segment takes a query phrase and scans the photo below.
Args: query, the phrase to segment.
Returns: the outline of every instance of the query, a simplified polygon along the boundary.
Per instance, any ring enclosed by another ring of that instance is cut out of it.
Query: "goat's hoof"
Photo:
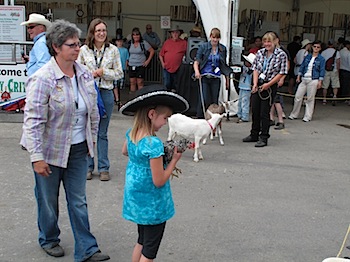
[[[223,145],[221,146],[224,146],[224,143],[223,142],[219,144]]]
[[[203,160],[204,158],[203,157],[199,157],[199,160]]]
[[[199,161],[198,157],[197,159],[194,159],[194,162],[199,162]]]

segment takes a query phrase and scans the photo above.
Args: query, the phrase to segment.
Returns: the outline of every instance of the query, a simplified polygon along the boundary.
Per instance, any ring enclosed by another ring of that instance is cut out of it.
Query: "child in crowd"
[[[122,104],[121,105],[120,98],[120,90],[124,89],[125,85],[125,77],[127,65],[127,61],[129,60],[129,54],[128,49],[123,46],[124,42],[122,35],[120,35],[118,34],[115,40],[115,43],[118,48],[120,55],[121,62],[124,75],[125,76],[121,79],[114,82],[114,88],[113,90],[115,99],[115,103],[118,107],[118,111],[119,110]]]
[[[153,261],[156,257],[164,232],[166,221],[170,219],[175,213],[169,179],[174,168],[182,154],[177,152],[176,147],[171,161],[165,168],[163,164],[164,147],[162,141],[156,136],[156,132],[167,123],[168,117],[173,113],[185,112],[189,107],[187,101],[177,94],[167,91],[165,87],[158,85],[149,85],[137,91],[136,97],[121,107],[120,112],[126,115],[135,115],[133,127],[126,132],[126,139],[121,152],[129,158],[126,171],[123,206],[123,217],[137,224],[138,230],[138,239],[133,251],[132,258],[132,262],[141,261]]]
[[[250,68],[256,56],[255,54],[251,53],[247,56],[243,55],[244,59],[245,59],[244,64],[242,68],[242,73],[240,77],[239,86],[239,95],[238,110],[237,114],[238,118],[237,123],[244,122],[248,122],[249,120],[250,102],[251,91],[252,79],[252,72],[251,68]]]

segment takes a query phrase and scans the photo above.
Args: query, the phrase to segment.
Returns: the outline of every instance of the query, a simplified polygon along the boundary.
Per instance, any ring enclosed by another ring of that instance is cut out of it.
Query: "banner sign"
[[[16,99],[16,98],[25,96],[25,84],[28,78],[27,72],[25,64],[18,64],[14,65],[0,65],[0,96],[5,92],[9,92],[11,97],[11,100]],[[4,102],[5,101],[0,101],[0,102]]]

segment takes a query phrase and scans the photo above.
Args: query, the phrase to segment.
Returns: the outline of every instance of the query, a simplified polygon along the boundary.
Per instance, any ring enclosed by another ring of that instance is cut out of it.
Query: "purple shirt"
[[[72,142],[72,131],[75,124],[75,119],[74,115],[76,108],[73,88],[70,77],[64,74],[57,64],[53,56],[50,61],[29,78],[26,84],[27,93],[24,114],[24,118],[23,131],[26,138],[24,146],[30,154],[31,162],[42,160],[46,161],[50,165],[66,168]],[[91,157],[94,155],[93,148],[93,142],[96,142],[99,122],[99,115],[97,105],[97,94],[94,87],[94,80],[92,75],[85,67],[78,63],[74,63],[79,91],[87,107],[87,122],[85,130],[87,143]]]

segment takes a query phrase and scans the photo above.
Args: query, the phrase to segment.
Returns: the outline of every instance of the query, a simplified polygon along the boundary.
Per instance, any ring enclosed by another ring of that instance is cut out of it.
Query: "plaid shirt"
[[[48,164],[60,167],[66,168],[72,140],[72,130],[75,123],[74,113],[75,111],[75,104],[73,87],[70,78],[61,71],[53,56],[50,61],[29,78],[26,84],[26,103],[24,111],[24,119],[23,130],[25,138],[24,145],[30,154],[31,162],[45,160]],[[79,91],[85,102],[87,109],[87,115],[86,138],[90,155],[93,156],[93,144],[97,139],[99,116],[97,105],[97,96],[92,75],[85,67],[77,63],[74,63]]]
[[[99,52],[94,45],[94,50],[90,49],[87,45],[83,45],[80,49],[79,55],[77,61],[87,66],[90,71],[93,72],[99,68],[103,68],[103,75],[100,83],[100,78],[96,78],[95,80],[99,88],[111,90],[114,88],[113,82],[120,79],[124,77],[119,51],[117,47],[109,43],[109,46],[105,48],[104,44]],[[102,57],[102,63],[100,61]],[[97,64],[100,63],[100,66]]]
[[[261,49],[257,52],[256,57],[253,63],[252,68],[253,70],[258,71],[259,74],[263,72],[266,76],[265,80],[269,81],[273,79],[276,75],[280,74],[285,75],[288,73],[287,64],[288,59],[286,54],[283,50],[279,48],[275,48],[273,53],[272,54],[268,60],[267,55],[267,51],[264,47],[263,49]],[[264,69],[264,62],[266,62],[266,66]]]

